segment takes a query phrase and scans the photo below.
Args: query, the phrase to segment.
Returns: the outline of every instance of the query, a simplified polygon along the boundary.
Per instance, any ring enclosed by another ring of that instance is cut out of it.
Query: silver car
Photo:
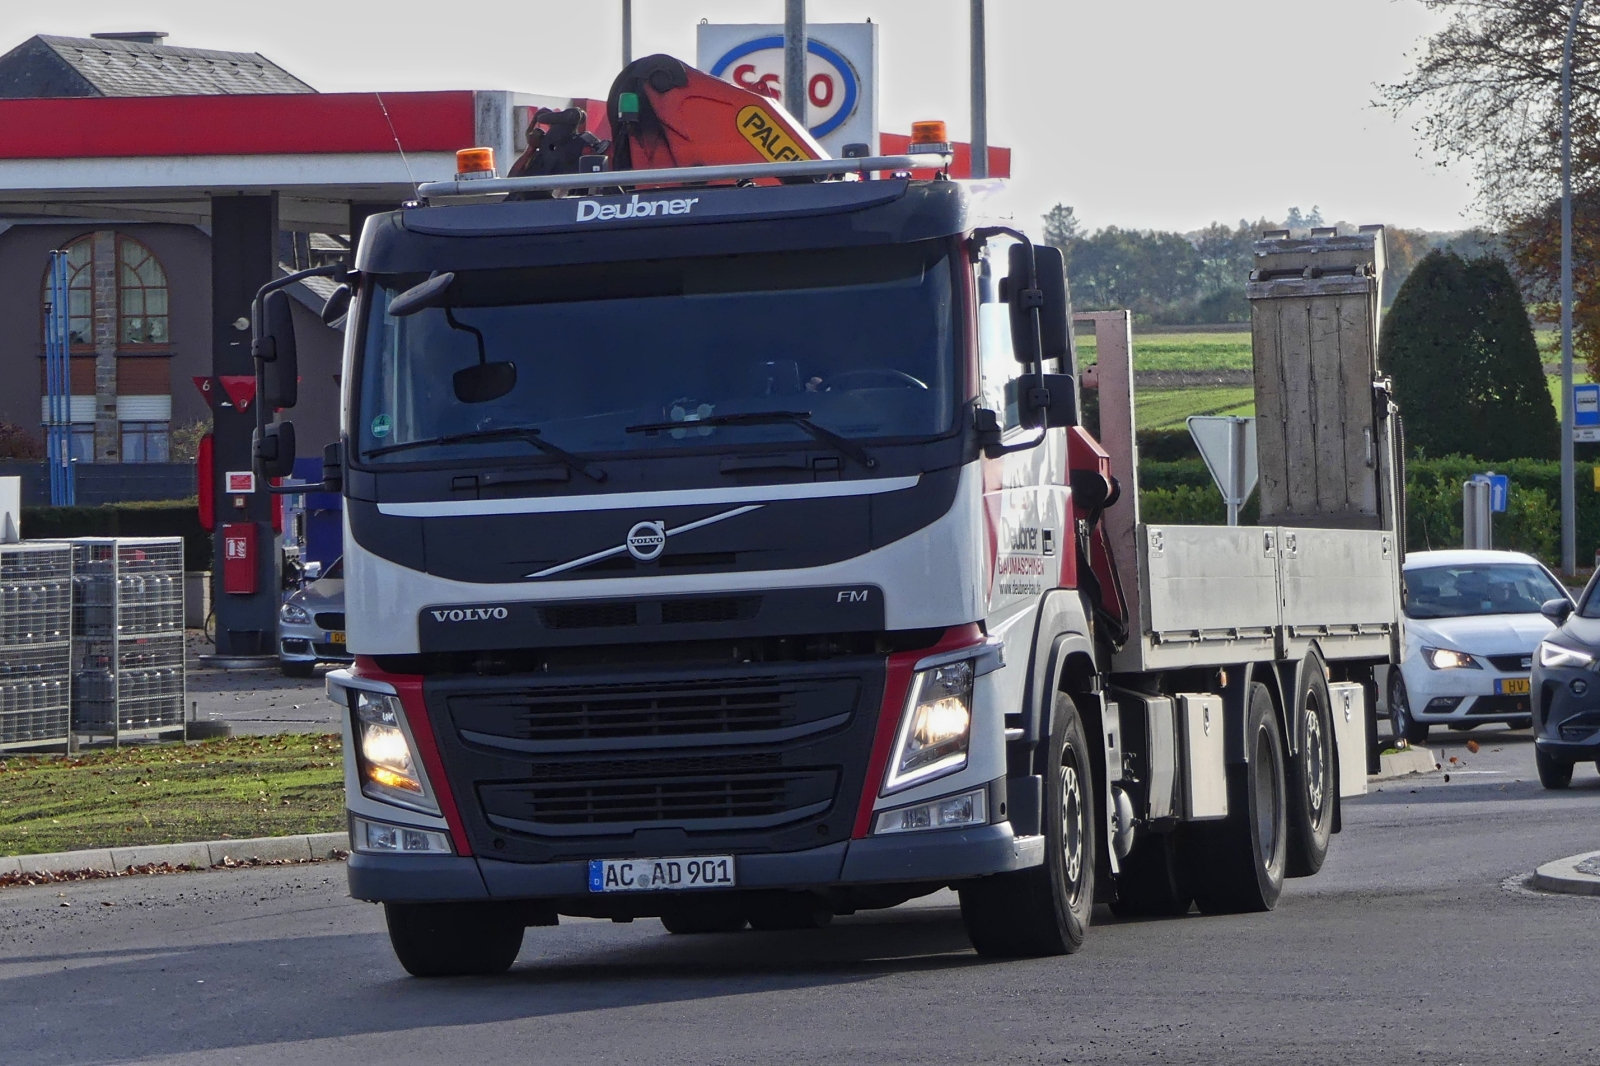
[[[280,608],[278,626],[280,668],[287,677],[311,678],[318,663],[350,663],[354,659],[346,650],[345,631],[344,586],[341,558],[333,562],[326,572],[288,597]]]

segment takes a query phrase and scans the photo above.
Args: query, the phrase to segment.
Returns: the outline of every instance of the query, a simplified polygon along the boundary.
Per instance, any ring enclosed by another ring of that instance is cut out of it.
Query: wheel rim
[[[1075,903],[1081,888],[1081,882],[1084,869],[1084,849],[1085,827],[1081,783],[1074,761],[1067,761],[1074,753],[1069,747],[1064,753],[1062,772],[1061,816],[1062,820],[1062,866],[1070,897]]]
[[[1314,693],[1307,693],[1305,723],[1305,748],[1304,752],[1307,780],[1307,801],[1314,821],[1320,825],[1325,797],[1325,775],[1327,766],[1319,702]]]
[[[1392,729],[1397,739],[1402,738],[1409,728],[1410,724],[1408,697],[1403,681],[1398,678],[1390,686],[1390,704]]]
[[[1269,866],[1277,852],[1280,802],[1278,775],[1273,772],[1274,763],[1273,738],[1265,728],[1258,732],[1255,754],[1254,794],[1255,802],[1255,827],[1262,856]]]

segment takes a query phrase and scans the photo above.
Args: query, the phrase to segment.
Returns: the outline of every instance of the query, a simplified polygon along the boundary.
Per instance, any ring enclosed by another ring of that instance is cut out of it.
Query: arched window
[[[66,246],[68,266],[68,327],[71,347],[76,350],[92,350],[94,345],[93,288],[93,258],[94,236],[91,232],[75,239]],[[49,301],[50,279],[48,260],[41,281],[41,310]]]
[[[119,235],[117,240],[118,254],[118,276],[119,343],[123,345],[163,345],[169,342],[168,293],[166,275],[159,262],[148,248],[133,238]]]

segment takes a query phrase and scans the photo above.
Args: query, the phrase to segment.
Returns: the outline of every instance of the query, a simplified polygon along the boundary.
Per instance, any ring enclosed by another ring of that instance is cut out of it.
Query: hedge
[[[212,538],[200,525],[196,499],[183,501],[133,501],[89,507],[27,507],[22,510],[22,535],[29,539],[41,539],[98,536],[179,536],[184,537],[185,570],[210,570],[212,557]]]

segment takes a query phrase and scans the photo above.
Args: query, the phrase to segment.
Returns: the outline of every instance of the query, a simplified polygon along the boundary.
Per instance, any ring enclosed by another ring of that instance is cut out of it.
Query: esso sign
[[[824,42],[808,40],[806,75],[807,124],[812,135],[820,139],[842,125],[854,112],[860,96],[860,80],[849,61]],[[781,102],[783,98],[784,48],[783,36],[763,36],[730,49],[717,60],[709,71],[711,75]]]

